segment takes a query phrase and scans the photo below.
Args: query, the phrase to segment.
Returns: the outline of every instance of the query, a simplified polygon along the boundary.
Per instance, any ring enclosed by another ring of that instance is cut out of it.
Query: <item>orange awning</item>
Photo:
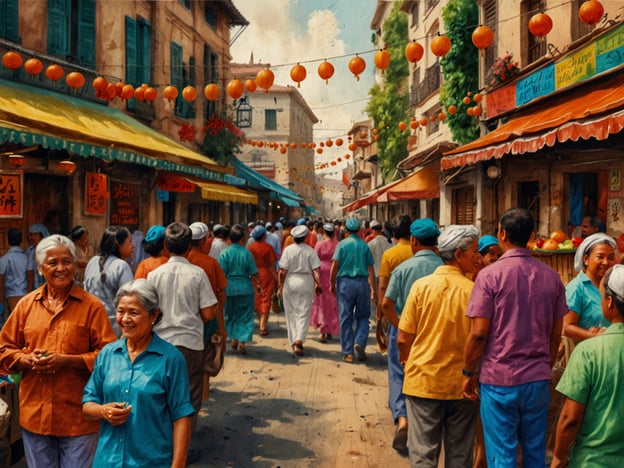
[[[364,206],[379,202],[385,202],[403,200],[426,199],[435,198],[439,196],[439,187],[438,172],[433,164],[419,169],[410,175],[402,179],[390,183],[365,194],[357,200],[343,207],[343,211],[348,212],[354,211]]]
[[[474,141],[444,154],[441,163],[442,171],[495,158],[500,158],[507,154],[518,155],[537,152],[546,146],[550,147],[571,140],[595,138],[597,140],[607,140],[610,135],[618,133],[624,129],[624,71],[620,70],[607,79],[588,83],[569,92],[558,95],[530,111],[515,117],[497,129]]]

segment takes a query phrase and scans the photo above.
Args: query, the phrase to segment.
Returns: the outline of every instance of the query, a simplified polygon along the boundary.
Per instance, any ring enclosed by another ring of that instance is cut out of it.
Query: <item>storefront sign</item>
[[[595,75],[596,71],[596,66],[595,43],[583,48],[562,60],[555,63],[555,89],[563,88]]]
[[[553,64],[547,66],[524,78],[519,80],[516,85],[516,105],[519,106],[531,101],[537,97],[548,94],[554,91],[554,78],[555,68]]]
[[[5,218],[23,218],[23,174],[20,172],[0,171],[0,217]]]
[[[123,226],[127,228],[132,232],[138,229],[139,225],[140,201],[140,184],[113,180],[111,180],[110,187],[110,191],[111,195],[110,200],[110,224],[115,225]]]
[[[497,89],[492,92],[486,94],[487,112],[489,118],[496,116],[511,110],[515,109],[515,104],[516,86],[514,82],[512,85]]]
[[[622,28],[618,28],[597,39],[596,44],[596,72],[601,73],[624,63],[624,33],[622,32]]]
[[[196,188],[195,184],[182,177],[177,176],[169,174],[163,174],[158,177],[157,181],[157,185],[158,189],[167,191],[172,192],[185,192],[190,193],[194,192]]]
[[[100,173],[87,172],[85,177],[85,214],[103,216],[106,212],[106,202],[108,197],[107,186],[107,176]]]

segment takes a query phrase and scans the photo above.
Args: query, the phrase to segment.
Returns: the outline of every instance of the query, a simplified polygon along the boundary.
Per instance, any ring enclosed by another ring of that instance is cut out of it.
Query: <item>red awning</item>
[[[576,141],[580,138],[587,140],[592,137],[598,140],[607,140],[610,135],[618,133],[624,129],[624,71],[619,71],[608,79],[601,81],[588,83],[570,92],[559,95],[536,108],[531,112],[515,117],[497,129],[474,141],[444,154],[441,163],[442,171],[495,158],[500,158],[507,154],[519,155],[537,152],[545,146],[551,147],[558,143],[563,143],[570,140]]]
[[[365,194],[357,200],[341,208],[347,212],[354,211],[364,206],[379,202],[384,202],[404,200],[429,199],[439,197],[439,185],[438,172],[434,165],[429,165],[419,169],[415,172],[404,178],[390,183]]]

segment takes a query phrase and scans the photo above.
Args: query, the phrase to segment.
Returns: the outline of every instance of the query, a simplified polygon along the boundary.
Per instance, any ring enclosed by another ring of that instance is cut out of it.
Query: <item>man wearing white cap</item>
[[[367,359],[365,349],[370,329],[369,323],[371,304],[371,299],[376,302],[375,280],[372,254],[369,247],[357,234],[360,228],[358,219],[351,217],[344,223],[350,236],[340,241],[334,254],[330,274],[330,289],[337,297],[339,312],[341,348],[344,362],[353,363],[355,351],[360,362]],[[355,334],[353,327],[355,321]]]
[[[472,319],[470,334],[466,343],[464,355],[464,396],[475,401],[480,398],[480,411],[483,424],[487,462],[490,466],[517,466],[517,446],[521,446],[523,466],[543,466],[545,461],[547,414],[550,398],[549,386],[553,364],[560,344],[563,320],[568,311],[563,284],[557,272],[533,257],[526,246],[534,229],[534,220],[526,209],[514,208],[503,213],[498,224],[498,240],[504,254],[497,261],[480,271],[477,277],[466,315]]]
[[[444,265],[437,267],[433,273],[414,282],[409,292],[399,323],[398,345],[401,359],[405,367],[403,391],[407,396],[408,432],[409,457],[411,466],[437,466],[441,443],[444,439],[446,466],[472,467],[474,430],[478,406],[463,397],[461,370],[463,366],[463,349],[470,330],[470,321],[465,315],[473,285],[466,275],[478,271],[481,265],[481,258],[478,249],[479,231],[473,226],[452,225],[444,229],[438,240],[438,249]]]

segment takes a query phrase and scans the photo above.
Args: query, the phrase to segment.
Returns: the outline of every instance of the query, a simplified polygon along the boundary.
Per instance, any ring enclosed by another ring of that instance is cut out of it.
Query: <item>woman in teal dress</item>
[[[230,232],[231,245],[220,254],[218,260],[226,276],[227,281],[226,294],[226,301],[224,309],[224,315],[227,334],[231,339],[231,346],[233,350],[240,349],[241,354],[247,354],[246,342],[252,340],[254,325],[254,286],[261,293],[260,282],[254,257],[245,246],[245,229],[239,225],[234,225]]]

